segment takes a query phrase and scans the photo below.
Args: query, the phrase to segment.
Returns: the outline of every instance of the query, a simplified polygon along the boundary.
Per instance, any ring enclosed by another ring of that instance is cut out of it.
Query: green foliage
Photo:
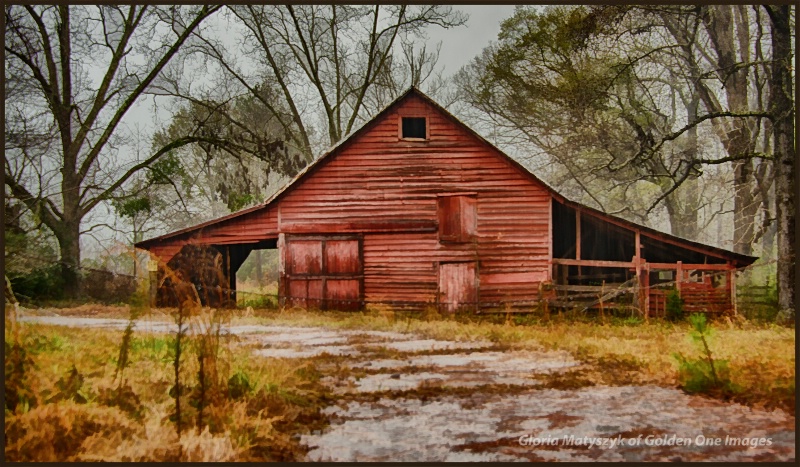
[[[144,212],[151,212],[152,206],[150,198],[145,196],[146,197],[141,197],[123,200],[118,199],[112,200],[111,204],[119,216],[133,218],[137,215]]]
[[[42,229],[35,229],[28,232],[13,228],[6,227],[4,240],[5,272],[10,278],[23,276],[30,273],[36,269],[44,267],[56,261],[58,257],[52,235]]]
[[[57,300],[63,298],[63,289],[65,285],[60,265],[56,264],[50,264],[43,266],[37,267],[25,274],[15,275],[10,275],[9,278],[17,299],[21,301],[25,300],[29,301],[42,300]]]
[[[231,211],[237,211],[245,207],[255,204],[258,200],[255,194],[249,193],[240,194],[238,193],[230,193],[227,200],[227,204]]]
[[[610,321],[612,325],[625,326],[636,326],[640,325],[644,323],[644,321],[641,317],[637,316],[633,316],[619,317],[613,316]]]
[[[698,393],[702,393],[706,394],[721,391],[724,393],[732,392],[734,388],[729,378],[729,373],[728,362],[725,360],[715,360],[713,366],[708,360],[702,359],[689,359],[680,354],[673,354],[678,363],[678,367],[679,379],[682,387],[686,392],[694,394]]]
[[[151,336],[137,337],[132,338],[130,346],[131,351],[141,355],[142,358],[163,362],[170,362],[174,357],[174,348],[170,339],[162,336]]]
[[[701,313],[695,313],[689,316],[689,322],[692,328],[690,335],[696,342],[701,342],[706,343],[705,338],[706,336],[710,337],[713,332],[713,328],[711,328],[707,321],[706,315]],[[707,351],[707,344],[706,349]]]
[[[683,389],[690,393],[703,393],[730,394],[739,390],[731,383],[727,360],[715,360],[708,344],[708,339],[713,335],[713,328],[708,324],[705,314],[693,314],[688,317],[691,327],[690,336],[699,347],[705,358],[695,359],[690,359],[678,353],[672,355],[678,361],[678,375]]]
[[[253,386],[247,373],[241,370],[239,370],[230,377],[227,382],[228,392],[228,396],[233,399],[240,399],[250,394],[253,390]]]
[[[277,297],[265,295],[251,295],[250,297],[238,303],[238,308],[244,308],[251,307],[254,309],[278,309],[278,304]]]
[[[158,160],[149,166],[149,170],[146,179],[148,183],[157,185],[164,184],[171,184],[175,178],[184,179],[187,177],[187,173],[175,151],[171,151],[158,159]]]
[[[684,299],[682,298],[677,290],[673,289],[668,292],[666,296],[666,302],[665,306],[666,310],[666,319],[673,322],[677,322],[684,319]]]
[[[84,380],[84,376],[79,372],[74,364],[69,371],[57,381],[56,386],[58,392],[46,402],[51,403],[70,400],[79,404],[83,404],[87,403],[87,397],[82,391]]]

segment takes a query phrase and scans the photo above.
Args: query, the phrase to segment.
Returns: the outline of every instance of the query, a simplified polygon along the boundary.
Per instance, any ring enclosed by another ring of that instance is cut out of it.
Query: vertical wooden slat
[[[576,209],[575,211],[576,213],[576,260],[581,260],[581,211]],[[580,268],[579,270],[579,276],[580,274]]]
[[[644,265],[644,285],[643,283],[644,291],[644,303],[645,319],[649,319],[650,295],[650,266],[647,262]]]
[[[578,209],[576,209],[576,260],[581,260],[581,211]],[[581,266],[578,266],[577,269],[578,276],[582,278],[582,273],[583,271]],[[579,279],[579,283],[583,283],[583,279]]]
[[[285,297],[289,294],[289,290],[285,266],[288,260],[287,256],[285,234],[279,233],[277,243],[279,259],[278,264],[279,275],[278,288],[279,286],[278,295],[279,306],[287,306]]]
[[[728,272],[726,277],[729,290],[728,291],[731,302],[733,313],[734,315],[738,315],[738,309],[736,295],[736,273],[734,265],[730,265],[731,268]]]

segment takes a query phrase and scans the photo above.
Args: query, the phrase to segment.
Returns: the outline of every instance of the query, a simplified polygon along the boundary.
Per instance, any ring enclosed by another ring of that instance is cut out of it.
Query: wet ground
[[[463,342],[428,339],[417,335],[391,332],[284,326],[251,325],[230,327],[229,332],[240,337],[240,342],[266,357],[297,358],[317,357],[325,382],[342,399],[325,410],[331,422],[327,429],[302,436],[301,442],[309,448],[308,461],[749,461],[792,461],[795,456],[794,417],[780,410],[769,411],[688,395],[677,389],[652,386],[595,386],[572,389],[548,388],[548,378],[578,368],[581,364],[565,352],[508,350],[489,342]],[[83,327],[125,328],[127,320],[49,316],[27,317],[20,320]],[[174,332],[174,323],[140,320],[135,329],[156,332]]]

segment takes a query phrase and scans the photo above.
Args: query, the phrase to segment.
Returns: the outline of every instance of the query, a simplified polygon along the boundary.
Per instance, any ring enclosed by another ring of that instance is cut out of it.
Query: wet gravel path
[[[767,411],[685,394],[678,389],[653,386],[595,386],[569,390],[549,389],[543,383],[549,374],[567,371],[579,365],[568,353],[500,350],[490,342],[461,342],[429,339],[413,334],[311,327],[250,325],[230,327],[229,333],[240,336],[259,356],[293,358],[339,356],[334,368],[321,365],[325,383],[343,399],[325,410],[332,423],[325,430],[302,436],[301,442],[309,448],[308,461],[749,461],[790,461],[795,459],[795,418],[781,410]],[[21,321],[84,327],[125,328],[127,320],[47,316],[21,317]],[[168,322],[141,321],[135,329],[156,332],[174,332],[175,325]]]

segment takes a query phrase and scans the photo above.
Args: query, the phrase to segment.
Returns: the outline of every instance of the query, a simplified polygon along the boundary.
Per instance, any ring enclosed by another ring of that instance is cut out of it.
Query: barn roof
[[[205,227],[221,223],[266,208],[284,196],[294,187],[341,149],[349,144],[399,103],[412,95],[418,96],[465,129],[480,141],[501,155],[524,174],[550,191],[555,199],[560,202],[616,224],[639,230],[643,233],[657,239],[709,252],[742,265],[752,264],[758,258],[727,250],[659,231],[598,210],[569,199],[531,172],[525,167],[502,151],[417,88],[412,86],[378,112],[372,119],[368,120],[330,147],[264,202],[232,213],[227,215],[136,243],[134,247],[146,249],[164,241],[199,231]]]

